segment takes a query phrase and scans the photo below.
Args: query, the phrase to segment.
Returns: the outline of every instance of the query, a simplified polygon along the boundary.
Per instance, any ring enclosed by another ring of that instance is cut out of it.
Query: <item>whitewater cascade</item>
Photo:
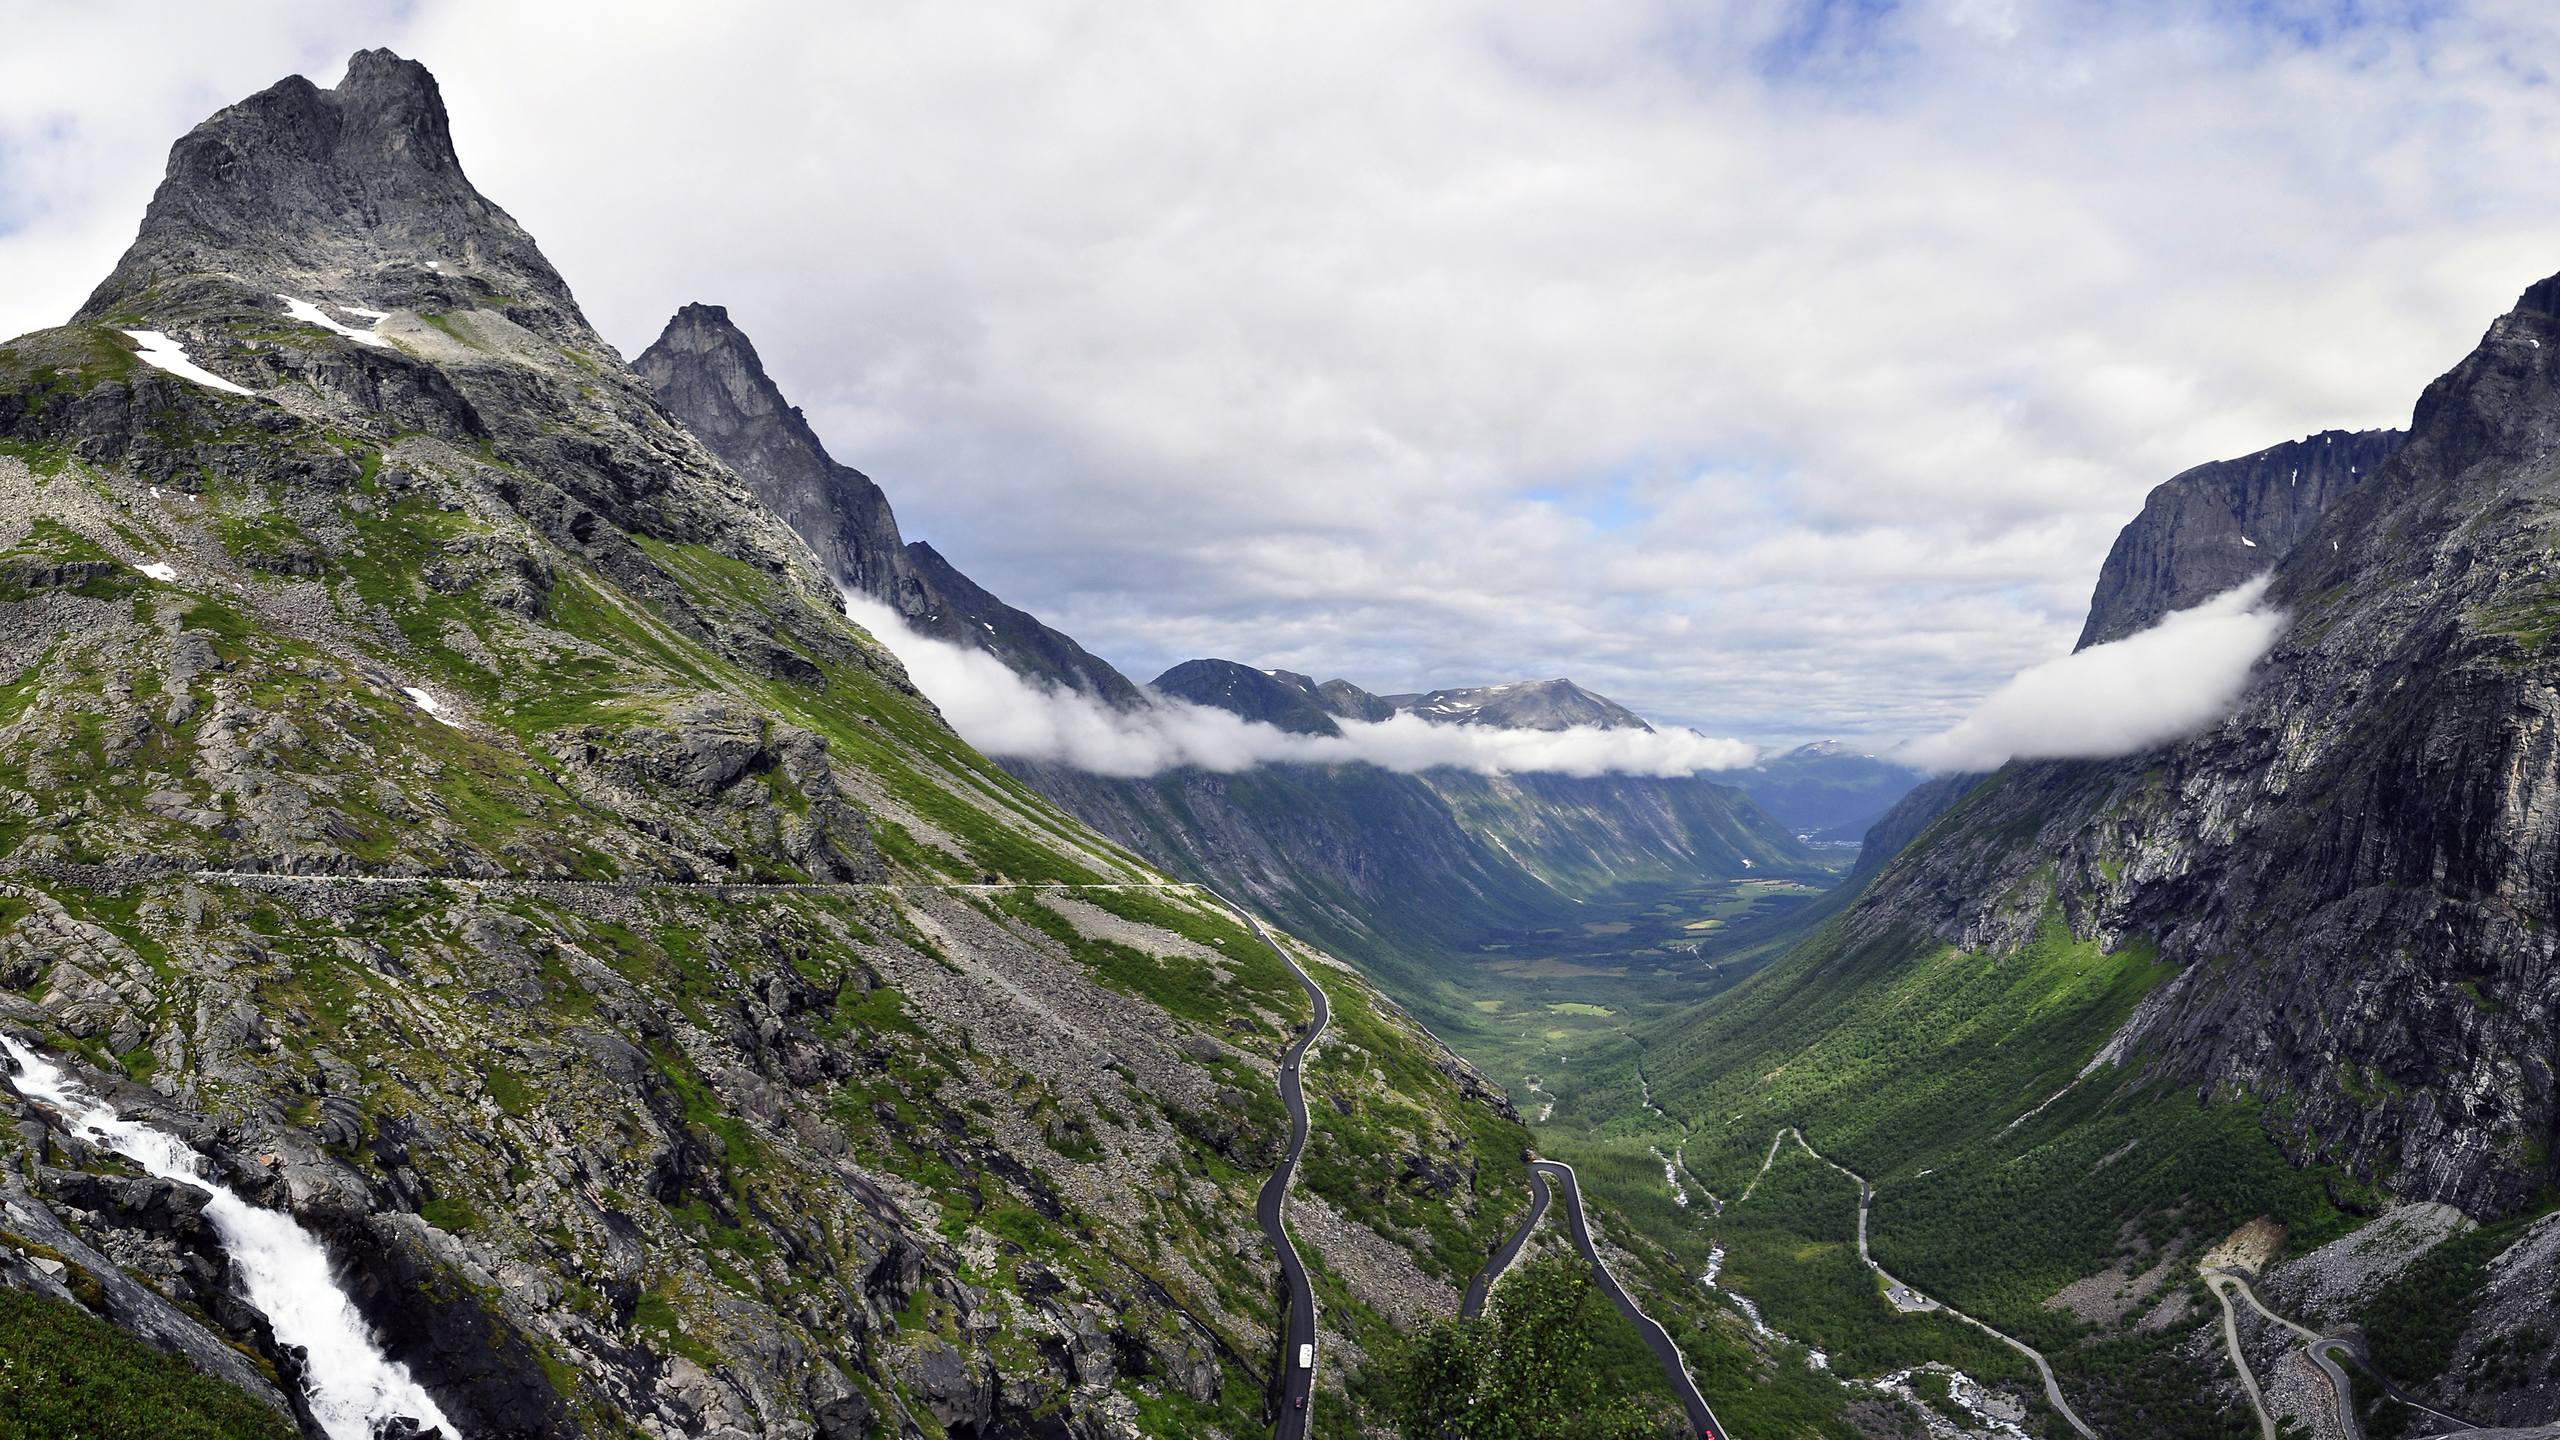
[[[13,1084],[21,1095],[50,1104],[65,1116],[71,1130],[132,1160],[153,1176],[206,1191],[212,1197],[206,1209],[253,1305],[265,1315],[280,1345],[299,1347],[305,1354],[303,1383],[312,1415],[331,1440],[376,1440],[377,1435],[403,1433],[402,1420],[458,1440],[459,1432],[402,1364],[389,1358],[332,1274],[326,1250],[290,1214],[254,1206],[206,1174],[199,1156],[177,1138],[123,1118],[72,1080],[62,1069],[3,1032],[0,1045],[18,1066]]]

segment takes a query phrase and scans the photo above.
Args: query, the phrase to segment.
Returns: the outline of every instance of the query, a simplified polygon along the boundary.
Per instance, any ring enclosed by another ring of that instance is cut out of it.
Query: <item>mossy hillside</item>
[[[25,1292],[0,1288],[0,1431],[19,1440],[292,1440],[299,1430],[290,1420],[240,1391],[199,1374],[182,1361],[165,1356],[74,1305]]]
[[[376,713],[395,734],[340,726],[318,753],[293,757],[299,774],[404,775],[403,793],[435,796],[464,840],[499,851],[501,868],[600,876],[641,859],[639,844],[551,844],[539,860],[521,847],[555,841],[577,825],[560,738],[663,722],[665,711],[704,692],[729,695],[828,737],[836,757],[861,767],[896,810],[921,816],[958,851],[910,845],[904,857],[928,860],[928,878],[1085,880],[1126,872],[1135,862],[1075,828],[944,731],[913,694],[857,662],[831,660],[820,689],[749,672],[678,620],[591,572],[573,570],[552,586],[543,623],[494,604],[449,572],[516,551],[499,529],[432,502],[416,487],[377,507],[360,490],[338,497],[335,521],[315,517],[309,496],[261,510],[252,492],[226,496],[196,515],[146,505],[137,520],[150,550],[183,552],[190,521],[242,552],[307,542],[321,556],[319,577],[357,643],[474,720],[439,736],[413,703],[376,694]],[[249,587],[183,572],[174,594],[229,589],[219,600],[189,597],[178,625],[210,636],[222,669],[203,684],[246,678],[253,699],[276,700],[273,675],[332,668],[328,653],[261,615],[259,576],[242,570]],[[354,860],[384,864],[395,857],[372,842],[398,833],[351,790],[324,799],[334,816],[312,840],[343,846]],[[59,560],[90,559],[119,536],[76,508],[68,520],[45,515],[19,548]],[[45,691],[68,708],[105,682],[62,652]],[[184,793],[187,774],[136,769],[124,777],[129,794]],[[202,859],[223,860],[224,836],[170,837]],[[166,833],[169,827],[124,805],[101,815]],[[420,752],[465,763],[426,775],[413,762]],[[858,656],[862,642],[841,619],[819,617]],[[89,637],[102,650],[133,646],[136,635]],[[764,878],[794,878],[787,864],[761,859]],[[746,581],[734,565],[720,583],[732,597]],[[776,808],[806,806],[799,796],[781,793]]]
[[[59,458],[49,429],[0,467],[39,554],[171,562],[179,576],[106,597],[50,594],[0,605],[22,646],[0,706],[0,858],[449,876],[388,886],[50,879],[27,902],[92,949],[43,953],[28,994],[90,997],[53,1018],[49,1043],[173,1088],[173,1103],[367,1177],[380,1203],[448,1233],[485,1273],[556,1279],[469,1296],[522,1336],[585,1414],[604,1414],[599,1374],[647,1390],[646,1356],[680,1354],[759,1393],[797,1394],[775,1357],[827,1355],[888,1409],[930,1415],[909,1360],[939,1344],[999,1363],[1024,1414],[1082,1413],[1055,1348],[1062,1315],[1097,1317],[1148,1356],[1115,1381],[1173,1433],[1246,1432],[1278,1312],[1251,1206],[1281,1128],[1270,1064],[1305,1000],[1247,931],[1196,897],[1084,889],[1091,903],[1166,932],[1166,946],[1080,944],[1016,884],[1162,883],[963,744],[809,575],[768,515],[723,512],[730,488],[688,438],[544,360],[498,326],[473,326],[492,345],[444,367],[489,422],[488,434],[443,424],[433,383],[411,419],[364,413],[309,379],[315,363],[402,382],[407,359],[279,333],[216,361],[260,365],[291,403],[233,400],[154,379],[128,387],[159,481],[116,462]],[[1436,1137],[1462,1172],[1517,1166],[1518,1142],[1424,1058],[1427,1036],[1387,1023],[1367,1033],[1363,1063],[1396,1080],[1399,1124]],[[849,806],[879,843],[882,883],[789,891],[812,874],[778,838]],[[706,702],[765,749],[715,796],[673,793],[674,756]],[[1397,1200],[1389,1244],[1441,1246],[1475,1219],[1441,1198]],[[1385,1194],[1403,1182],[1401,1154],[1373,1148],[1339,1168],[1344,1193]],[[1107,1053],[1032,1009],[1072,1001]],[[823,786],[780,759],[803,740],[823,745]],[[1219,964],[1166,963],[1175,935],[1219,951]],[[1167,1047],[1211,1033],[1230,1053],[1198,1063]]]
[[[1684,1022],[1656,1027],[1645,1038],[1653,1085],[1666,1108],[1713,1121],[1690,1159],[1700,1173],[1745,1174],[1758,1163],[1767,1132],[1797,1124],[1824,1150],[1876,1180],[1923,1165],[1955,1144],[1987,1138],[2067,1085],[2131,1014],[2141,997],[2171,975],[2148,943],[2132,942],[2109,954],[2048,920],[2032,943],[2013,955],[1977,956],[1902,930],[1861,937],[1838,924],[1819,933],[1787,961],[1748,980]]]
[[[65,531],[127,552],[196,553],[215,573],[182,575],[182,585],[233,588],[255,623],[280,630],[260,609],[279,579],[258,574],[286,557],[326,591],[344,626],[343,639],[463,705],[477,723],[514,734],[516,752],[543,769],[541,739],[574,727],[642,724],[676,700],[708,691],[743,698],[875,762],[882,787],[961,844],[956,864],[1011,878],[1084,880],[1098,867],[1066,856],[1093,853],[1107,871],[1134,862],[1086,834],[957,742],[904,683],[864,684],[896,669],[845,620],[749,543],[730,547],[606,531],[591,534],[584,557],[567,556],[518,506],[547,487],[510,442],[466,447],[355,415],[334,430],[254,403],[195,396],[179,387],[180,406],[161,417],[173,445],[207,457],[193,495],[141,497],[121,483],[99,481],[105,504],[64,505]],[[28,401],[49,416],[61,408],[51,390]]]
[[[1325,987],[1332,1003],[1329,1027],[1302,1076],[1308,1099],[1311,1139],[1301,1167],[1302,1183],[1345,1215],[1385,1234],[1406,1236],[1422,1270],[1461,1289],[1515,1218],[1525,1184],[1519,1158],[1530,1143],[1526,1126],[1467,1096],[1474,1079],[1431,1061],[1413,1022],[1367,987],[1309,955],[1303,962]]]
[[[12,417],[22,426],[56,404],[81,396],[103,383],[129,379],[139,367],[131,342],[108,326],[74,325],[33,332],[0,345],[0,390],[15,398]],[[10,434],[12,426],[0,423],[0,434]]]
[[[136,953],[155,1003],[120,1019],[146,1036],[138,1054],[181,1054],[194,1014],[227,1001],[253,1006],[273,1043],[227,1060],[193,1054],[182,1099],[256,1127],[317,1127],[337,1159],[414,1196],[424,1218],[465,1238],[482,1256],[592,1277],[618,1274],[610,1231],[552,1201],[563,1159],[587,1171],[589,1187],[648,1233],[648,1266],[625,1283],[565,1291],[560,1316],[713,1365],[735,1361],[757,1311],[841,1307],[844,1276],[870,1270],[883,1221],[848,1201],[837,1166],[849,1160],[949,1245],[951,1274],[1015,1317],[985,1344],[1039,1343],[1037,1294],[1018,1285],[1027,1261],[1089,1293],[1174,1294],[1196,1315],[1233,1317],[1228,1349],[1258,1354],[1255,1329],[1277,1321],[1247,1244],[1253,1176],[1204,1153],[1188,1169],[1228,1193],[1212,1205],[1187,1195],[1101,1212],[1081,1206],[1055,1177],[1079,1161],[997,1131],[998,1106],[1065,1109],[1114,1153],[1141,1132],[1184,1150],[1183,1127],[1132,1086],[1103,1109],[920,1018],[888,976],[942,977],[942,961],[900,952],[895,899],[807,893],[729,898],[710,891],[609,897],[601,910],[525,894],[473,897],[466,888],[423,885],[313,902],[304,889],[208,888],[110,905],[74,886],[45,893],[79,921],[166,945],[179,925],[258,937],[219,974],[167,974]],[[841,1077],[784,1106],[804,1119],[751,1118],[783,1093],[772,1088],[823,1053],[851,1057]],[[773,1048],[736,1048],[742,1002],[783,994],[784,1034]],[[637,1037],[638,1089],[597,1066],[592,1035]],[[811,1119],[840,1137],[842,1162],[811,1157]],[[891,1290],[879,1302],[896,1314],[931,1313],[933,1302]],[[112,1065],[105,1046],[63,1033],[52,1042]],[[381,1139],[402,1136],[403,1163],[385,1167]]]
[[[1027,1262],[1098,1292],[1163,1287],[1203,1314],[1238,1317],[1226,1340],[1238,1354],[1256,1354],[1253,1326],[1277,1322],[1242,1226],[1262,1173],[1231,1160],[1210,1126],[1131,1083],[1104,1095],[1043,1080],[922,1017],[890,974],[945,978],[950,957],[899,951],[916,926],[892,895],[702,890],[630,895],[599,888],[609,907],[450,883],[369,889],[353,915],[281,881],[269,888],[199,887],[192,897],[56,886],[47,897],[132,947],[155,1003],[124,1018],[141,1033],[129,1074],[184,1052],[193,1016],[242,992],[280,1044],[240,1067],[189,1054],[187,1103],[335,1133],[337,1158],[413,1189],[419,1214],[488,1253],[575,1273],[610,1273],[608,1236],[546,1210],[552,1155],[611,1156],[623,1173],[664,1172],[671,1152],[684,1179],[672,1195],[609,1179],[600,1194],[647,1226],[654,1261],[627,1292],[582,1285],[564,1292],[566,1315],[715,1367],[742,1341],[735,1306],[809,1306],[838,1291],[825,1274],[865,1267],[861,1226],[809,1193],[826,1169],[795,1157],[806,1135],[754,1121],[759,1067],[789,1072],[792,1059],[731,1053],[745,998],[807,986],[788,1006],[792,1027],[861,1055],[822,1107],[854,1158],[954,1250],[955,1280],[1030,1304],[1016,1282]],[[1088,1211],[1060,1178],[1141,1131],[1176,1139],[1189,1183],[1128,1210]],[[1181,938],[1256,957],[1249,931],[1186,892],[1098,891],[1085,900]],[[1304,1005],[1285,969],[1261,949],[1255,977],[1203,1015],[1257,1017],[1271,1047],[1299,1014],[1262,1009],[1274,997]],[[1281,1120],[1263,1058],[1214,1071],[1248,1098],[1238,1114],[1256,1166],[1275,1148]],[[591,1069],[576,1037],[590,1033],[642,1036],[644,1110]],[[187,906],[198,931],[256,937],[219,975],[198,975],[166,958]],[[1337,974],[1366,1049],[1400,1043],[1385,1012]],[[1041,1127],[1002,1146],[1030,1164],[990,1167],[982,1146],[1000,1107]],[[1473,1111],[1437,1070],[1396,1065],[1429,1101]],[[406,1135],[407,1175],[377,1169],[375,1139]],[[1487,1173],[1518,1152],[1516,1131],[1463,1160]],[[1004,918],[1034,894],[959,896],[979,913]],[[1349,1182],[1365,1193],[1403,1180],[1391,1154]],[[985,1343],[1035,1345],[1040,1330],[1028,1315]],[[1149,1412],[1197,1417],[1197,1403],[1159,1391]],[[114,1065],[108,1046],[65,1033],[55,1042]],[[1197,993],[1224,980],[1197,970],[1172,981]],[[1060,1146],[1052,1122],[1064,1117],[1085,1141]],[[1021,931],[1058,941],[1050,925],[1023,921]],[[622,1137],[600,1153],[578,1136]],[[1450,1115],[1423,1128],[1454,1132]]]
[[[2548,1353],[2551,1332],[2560,1322],[2502,1337],[2474,1358],[2471,1373],[2453,1374],[2456,1351],[2466,1329],[2481,1310],[2480,1295],[2492,1277],[2490,1263],[2520,1239],[2526,1230],[2560,1204],[2558,1199],[2534,1210],[2479,1227],[2435,1247],[2380,1292],[2366,1312],[2368,1350],[2375,1365],[2406,1388],[2448,1380],[2486,1392],[2531,1382],[2530,1368]],[[2376,1434],[2409,1434],[2420,1418],[2393,1403],[2377,1408]]]
[[[2192,1362],[2152,1335],[2095,1328],[2044,1302],[2074,1280],[2178,1246],[2191,1254],[2261,1215],[2288,1227],[2291,1250],[2313,1247],[2350,1226],[2339,1205],[2379,1199],[2334,1170],[2289,1164],[2268,1133],[2282,1119],[2246,1092],[2198,1093],[2152,1084],[2140,1062],[2084,1069],[2167,972],[2145,943],[2109,953],[2050,922],[2012,954],[1973,955],[1914,932],[1852,932],[1837,923],[1681,1024],[1648,1029],[1643,1057],[1668,1121],[1623,1123],[1618,1147],[1650,1129],[1664,1149],[1685,1140],[1687,1167],[1727,1201],[1723,1217],[1638,1207],[1649,1229],[1717,1238],[1728,1247],[1728,1283],[1758,1300],[1778,1328],[1830,1351],[1842,1370],[1940,1360],[1987,1377],[2017,1378],[2015,1356],[1951,1321],[1895,1315],[1854,1256],[1855,1186],[1786,1145],[1748,1204],[1736,1204],[1782,1127],[1799,1126],[1827,1155],[1877,1183],[1869,1243],[1877,1259],[1904,1280],[2045,1350],[2081,1411],[2101,1427],[2138,1413],[2175,1414],[2174,1433],[2210,1433],[2223,1422]]]

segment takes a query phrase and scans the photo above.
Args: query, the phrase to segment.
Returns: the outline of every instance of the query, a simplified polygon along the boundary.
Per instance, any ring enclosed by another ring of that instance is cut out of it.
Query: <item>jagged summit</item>
[[[1247,720],[1267,723],[1293,733],[1330,736],[1342,733],[1311,677],[1281,670],[1263,671],[1231,660],[1204,658],[1181,662],[1155,678],[1153,688],[1168,696],[1235,714]]]
[[[1337,720],[1382,721],[1402,713],[1432,723],[1553,731],[1579,726],[1650,730],[1650,725],[1628,708],[1563,678],[1378,696],[1343,678],[1317,683],[1310,676],[1280,669],[1258,669],[1232,660],[1205,658],[1182,662],[1157,677],[1152,688],[1168,696],[1219,709],[1301,734],[1340,734]]]
[[[695,303],[682,307],[633,366],[672,411],[752,484],[760,498],[811,543],[839,585],[879,597],[907,615],[920,616],[929,610],[886,495],[866,475],[832,460],[799,408],[790,404],[765,369],[752,342],[721,306]]]
[[[512,216],[477,192],[461,169],[438,85],[423,65],[378,48],[354,54],[342,82],[328,90],[295,75],[210,117],[178,142],[132,247],[79,311],[80,320],[130,319],[154,325],[248,311],[275,313],[279,294],[379,310],[446,310],[502,302],[512,321],[558,338],[590,336],[565,283]]]
[[[890,501],[865,474],[832,459],[798,407],[791,405],[766,371],[752,341],[721,306],[694,302],[675,313],[657,341],[632,364],[664,406],[748,483],[758,499],[783,518],[817,553],[837,586],[888,603],[914,629],[944,641],[985,650],[1028,677],[1080,691],[1125,708],[1145,703],[1136,685],[1076,642],[979,586],[929,545],[903,540]]]

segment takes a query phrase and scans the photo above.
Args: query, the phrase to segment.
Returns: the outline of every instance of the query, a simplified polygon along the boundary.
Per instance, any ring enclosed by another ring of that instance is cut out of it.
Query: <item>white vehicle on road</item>
[[[1303,1370],[1312,1368],[1315,1346],[1311,1343],[1302,1343],[1298,1349],[1298,1368]]]

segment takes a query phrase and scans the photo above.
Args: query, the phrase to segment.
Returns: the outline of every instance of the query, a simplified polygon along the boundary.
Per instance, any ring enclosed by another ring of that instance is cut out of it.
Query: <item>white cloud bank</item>
[[[2145,631],[2026,669],[2004,684],[1954,727],[1903,746],[1896,759],[1936,772],[1992,770],[2010,759],[2101,758],[2130,754],[2199,732],[2220,719],[2239,697],[2253,668],[2283,631],[2289,616],[2263,603],[2271,577],[2264,575],[2192,608],[2172,613]]]
[[[2560,6],[2523,0],[2417,4],[1735,0],[1259,6],[1030,0],[999,6],[671,0],[257,0],[253,6],[98,0],[0,11],[0,336],[60,323],[117,262],[180,134],[292,70],[332,84],[355,46],[384,44],[431,65],[445,88],[466,174],[535,235],[610,340],[636,354],[686,300],[725,303],[840,459],[881,482],[906,525],[995,591],[1138,670],[1222,653],[1417,688],[1436,676],[1568,673],[1646,714],[1765,742],[1919,736],[1948,728],[2009,676],[2070,646],[2115,531],[2174,472],[2327,427],[2405,424],[2412,399],[2560,256],[2560,166],[2550,165]]]
[[[1402,714],[1376,724],[1342,719],[1340,737],[1297,734],[1198,704],[1160,696],[1146,710],[1122,711],[1084,694],[1028,680],[991,655],[918,634],[886,606],[867,596],[847,594],[846,612],[898,656],[919,689],[934,701],[959,735],[989,755],[1055,762],[1111,777],[1142,777],[1185,766],[1230,773],[1267,763],[1367,763],[1404,773],[1447,767],[1487,774],[1554,773],[1586,778],[1606,774],[1670,777],[1748,766],[1758,754],[1749,744],[1678,729],[1647,732],[1582,726],[1551,732],[1437,724]]]

